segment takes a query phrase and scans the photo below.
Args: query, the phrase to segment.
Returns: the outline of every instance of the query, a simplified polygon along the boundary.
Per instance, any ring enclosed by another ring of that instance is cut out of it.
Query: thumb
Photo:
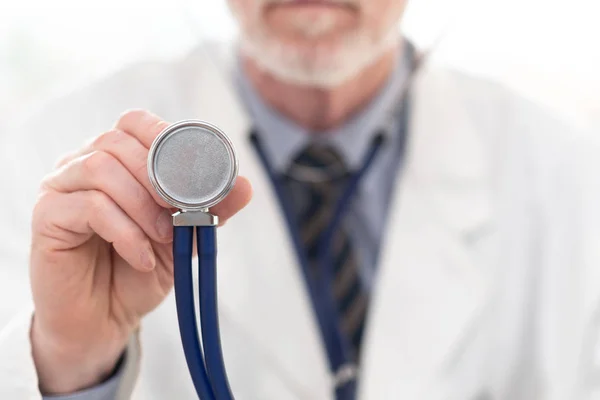
[[[238,177],[232,190],[221,202],[210,209],[211,212],[219,217],[219,221],[220,225],[224,224],[229,219],[246,206],[250,201],[252,197],[252,187],[248,179],[244,177]]]

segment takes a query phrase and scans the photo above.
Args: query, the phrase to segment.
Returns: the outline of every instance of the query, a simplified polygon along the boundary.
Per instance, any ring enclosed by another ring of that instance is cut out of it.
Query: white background
[[[231,20],[224,0],[0,0],[0,126],[16,112],[53,93],[63,91],[139,59],[177,57],[205,37],[227,38],[235,35],[235,26]],[[420,46],[428,47],[438,38],[443,37],[436,54],[445,63],[499,80],[580,123],[600,127],[600,0],[409,0],[409,9],[402,27]]]

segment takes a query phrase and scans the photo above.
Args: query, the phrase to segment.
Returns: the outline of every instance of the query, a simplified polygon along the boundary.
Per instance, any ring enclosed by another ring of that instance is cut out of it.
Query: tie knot
[[[347,176],[348,170],[343,159],[339,153],[330,146],[315,144],[310,144],[301,151],[293,161],[290,167],[289,175],[301,181],[309,181],[320,182],[333,181]]]
[[[330,146],[315,144],[310,144],[301,151],[295,159],[294,162],[299,165],[316,168],[336,168],[345,167],[343,159],[337,151]]]

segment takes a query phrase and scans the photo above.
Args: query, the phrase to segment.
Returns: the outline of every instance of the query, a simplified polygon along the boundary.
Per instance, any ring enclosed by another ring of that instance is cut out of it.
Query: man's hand
[[[169,124],[146,111],[131,111],[122,115],[114,129],[103,134],[79,151],[64,158],[55,171],[43,180],[40,195],[33,214],[31,261],[31,280],[35,309],[31,333],[33,352],[42,391],[47,394],[72,392],[99,383],[112,371],[130,336],[137,328],[142,317],[153,309],[167,296],[173,285],[173,270],[171,249],[172,235],[172,221],[170,208],[154,191],[149,181],[146,167],[148,152],[153,139]],[[234,188],[225,200],[211,210],[224,222],[247,204],[251,197],[251,186],[245,178],[238,178]]]

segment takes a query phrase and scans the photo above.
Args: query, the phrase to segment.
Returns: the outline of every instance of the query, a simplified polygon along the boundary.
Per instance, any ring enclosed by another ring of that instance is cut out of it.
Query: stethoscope
[[[216,229],[218,218],[209,212],[209,208],[223,200],[233,187],[238,171],[238,163],[234,147],[226,135],[215,126],[201,121],[189,120],[171,125],[158,135],[151,147],[148,158],[148,168],[150,181],[157,192],[166,202],[179,210],[173,215],[174,235],[173,239],[174,285],[180,335],[188,368],[197,393],[201,400],[233,400],[225,369],[220,339],[217,303],[216,272],[216,258],[217,254]],[[305,277],[333,371],[336,371],[334,385],[338,399],[353,399],[357,369],[351,360],[349,344],[339,328],[335,304],[327,285],[333,278],[331,268],[321,268],[325,275],[315,279],[308,270],[304,251],[298,251]],[[351,175],[323,240],[321,260],[327,263],[335,232],[361,180],[373,162],[383,143],[383,134],[375,136],[361,169]],[[199,340],[195,309],[192,266],[194,227],[197,241],[201,345]],[[250,137],[281,201],[285,198],[281,180],[275,175],[256,134],[252,133]],[[302,248],[296,226],[286,201],[280,202],[297,250]],[[311,178],[310,171],[298,170],[299,180],[303,174]]]
[[[216,280],[216,228],[219,219],[209,212],[209,208],[221,202],[233,188],[238,171],[238,161],[232,142],[219,128],[206,122],[187,120],[170,125],[155,138],[148,155],[148,174],[153,187],[166,202],[179,210],[173,216],[174,233],[173,246],[175,296],[180,335],[187,364],[196,392],[201,400],[233,400],[224,364],[219,329]],[[256,132],[251,132],[250,139],[271,182],[284,216],[299,260],[327,354],[333,378],[332,386],[337,400],[351,400],[355,398],[358,368],[351,353],[349,341],[342,333],[334,300],[329,286],[333,279],[333,271],[329,268],[333,238],[361,181],[372,165],[385,141],[384,133],[375,135],[359,169],[346,177],[346,184],[322,240],[319,259],[321,263],[316,276],[314,268],[310,268],[292,211],[286,198],[282,178],[274,172]],[[199,338],[194,297],[192,266],[194,227],[197,241],[201,345]],[[321,180],[320,172],[300,169],[286,178],[301,180]],[[400,109],[402,113],[401,124],[403,130],[407,127],[408,97],[402,92]]]
[[[209,212],[209,208],[217,204],[226,197],[233,187],[238,173],[238,163],[234,147],[228,137],[217,127],[201,121],[190,120],[176,123],[168,127],[157,136],[151,147],[148,158],[148,171],[150,180],[156,191],[166,202],[179,210],[173,215],[174,235],[173,241],[174,283],[179,329],[185,357],[194,386],[201,400],[232,400],[233,396],[230,389],[225,369],[219,331],[216,280],[216,258],[217,254],[216,229],[218,218]],[[196,234],[198,261],[199,300],[202,346],[199,341],[194,297],[192,265],[194,230]]]

